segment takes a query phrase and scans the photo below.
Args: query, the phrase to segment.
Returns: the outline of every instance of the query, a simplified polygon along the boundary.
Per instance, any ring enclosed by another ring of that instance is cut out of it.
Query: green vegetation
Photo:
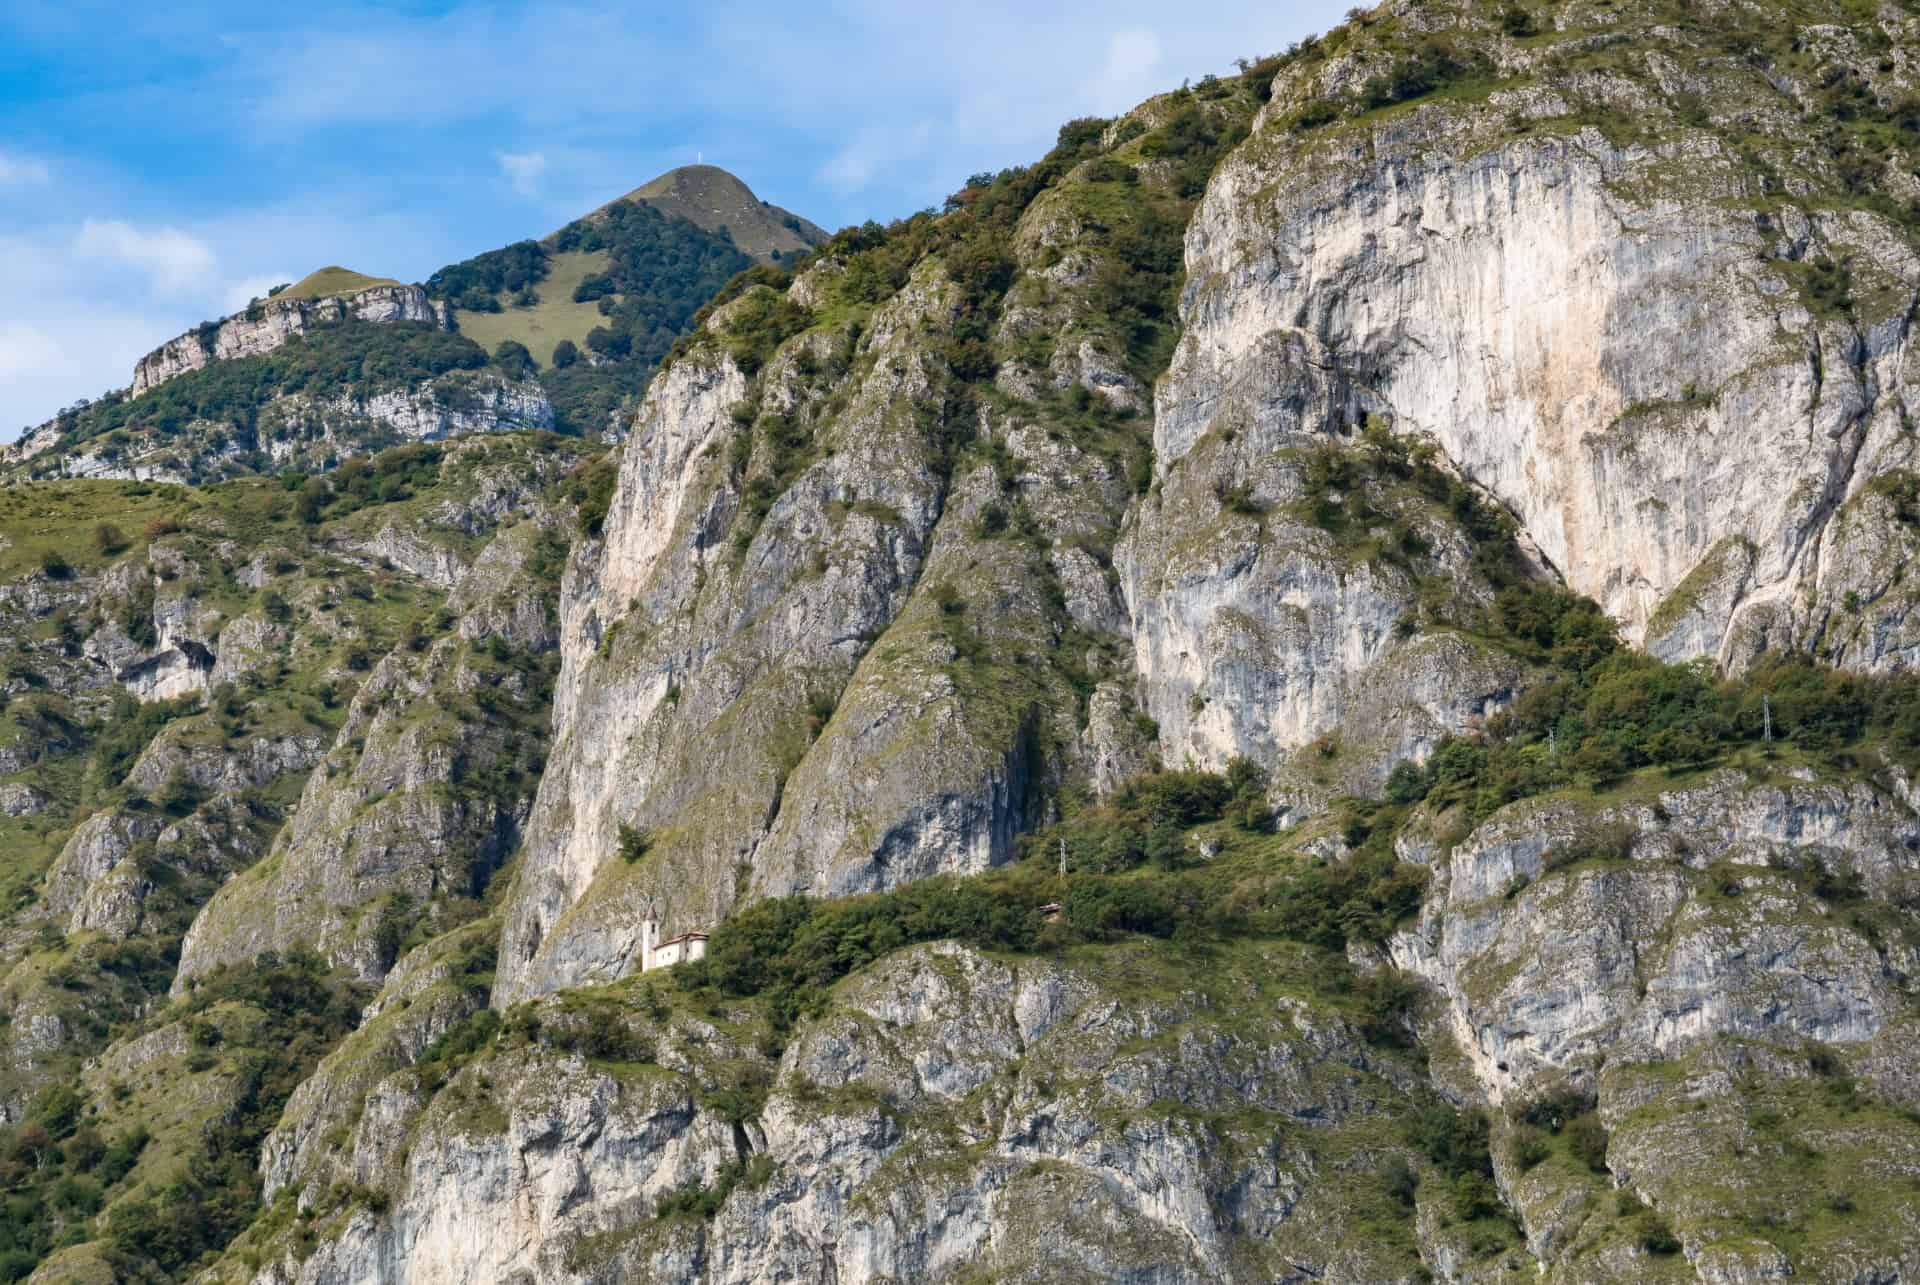
[[[292,1092],[329,1050],[357,1024],[368,990],[331,974],[322,960],[308,954],[280,958],[268,953],[247,968],[224,970],[198,982],[191,996],[165,1015],[165,1020],[188,1021],[222,1003],[250,1005],[266,1022],[257,1039],[232,1054],[237,1093],[233,1108],[204,1132],[199,1153],[168,1185],[140,1199],[117,1204],[108,1214],[109,1242],[121,1270],[132,1272],[154,1267],[176,1276],[214,1254],[250,1223],[260,1208],[260,1180],[256,1167],[259,1146]]]
[[[581,534],[590,538],[601,536],[618,480],[619,468],[617,460],[610,455],[599,455],[580,466],[568,477],[565,494],[577,506],[576,525]]]
[[[1043,199],[1086,213],[1088,248],[1098,263],[1084,323],[1145,387],[1171,360],[1183,274],[1182,233],[1193,204],[1218,158],[1243,137],[1254,104],[1246,94],[1223,103],[1186,95],[1163,123],[1108,146],[1108,121],[1079,120],[1062,127],[1056,147],[1037,165],[975,176],[936,213],[927,211],[884,228],[872,223],[839,233],[798,265],[827,260],[811,310],[786,297],[790,275],[764,266],[735,279],[698,314],[674,354],[711,342],[706,325],[721,307],[728,309],[720,343],[747,374],[755,376],[782,344],[808,331],[838,331],[828,356],[814,346],[794,356],[801,375],[844,376],[857,362],[865,316],[904,287],[921,264],[937,260],[953,292],[954,316],[927,340],[941,378],[913,410],[941,473],[950,475],[965,458],[996,460],[994,444],[975,440],[982,410],[1011,402],[994,381],[1008,360],[1044,366],[1049,336],[1005,342],[997,334],[1012,291],[1020,290],[1020,267],[1010,255],[1020,221]],[[737,555],[745,554],[769,510],[817,456],[816,424],[806,410],[763,415],[757,393],[734,411],[741,429],[730,458],[744,495],[731,540]],[[1080,387],[1042,405],[1024,406],[1137,477],[1147,473],[1151,431],[1145,421]],[[946,628],[964,659],[989,660],[960,621],[948,620]],[[1019,534],[1041,556],[1046,542],[1024,519]],[[1078,672],[1063,676],[1084,697],[1094,676]],[[1004,523],[1011,517],[1004,508],[990,509],[982,521]],[[1155,177],[1143,182],[1140,166],[1149,164]]]
[[[1291,115],[1288,124],[1295,131],[1304,132],[1330,125],[1346,116],[1358,116],[1419,100],[1459,85],[1481,82],[1491,71],[1478,54],[1438,37],[1427,37],[1397,50],[1390,68],[1368,78],[1356,92],[1336,98],[1316,98]],[[1323,58],[1347,33],[1345,28],[1321,41],[1302,42],[1286,55],[1282,64]],[[1530,34],[1532,20],[1525,12],[1510,7],[1502,17],[1502,24],[1512,35]]]
[[[476,370],[487,365],[487,354],[469,340],[425,324],[346,322],[315,327],[266,355],[220,361],[165,382],[136,400],[117,394],[57,419],[62,448],[105,437],[107,458],[113,459],[128,432],[141,431],[171,438],[202,422],[220,426],[224,441],[250,454],[253,469],[264,472],[268,466],[258,439],[262,409],[273,399],[306,392],[321,397],[363,397],[387,390],[411,387],[457,371]]]
[[[467,312],[498,312],[502,310],[499,294],[524,295],[546,278],[549,270],[549,251],[544,245],[528,239],[442,269],[432,275],[425,284],[429,294]]]
[[[369,507],[399,503],[413,499],[417,493],[434,488],[439,481],[446,449],[438,445],[424,443],[390,449],[372,457],[356,456],[343,461],[330,475],[311,477],[301,483],[296,506],[302,520],[310,525],[329,519],[340,518]]]
[[[1418,906],[1424,875],[1394,858],[1384,840],[1392,827],[1378,826],[1380,839],[1345,861],[1308,863],[1268,832],[1259,776],[1243,765],[1224,776],[1175,772],[1135,780],[1109,807],[1095,808],[1023,838],[1019,863],[979,877],[928,879],[885,893],[821,903],[798,897],[757,903],[715,927],[706,959],[674,970],[680,984],[738,997],[764,996],[781,1026],[819,1008],[833,982],[891,950],[915,942],[952,939],[988,949],[1032,952],[1137,935],[1199,942],[1241,936],[1280,938],[1324,949],[1334,974],[1345,971],[1339,955],[1349,940],[1379,941]],[[1380,982],[1355,983],[1362,996],[1364,1029],[1387,1042],[1399,1042],[1395,1026],[1410,995]],[[1218,850],[1210,860],[1199,854],[1203,839]],[[1069,871],[1057,872],[1063,846]]]
[[[402,284],[392,278],[374,277],[336,266],[330,266],[318,270],[293,285],[276,289],[269,297],[286,300],[314,300],[329,297],[354,294],[375,287]]]
[[[1593,1174],[1608,1174],[1607,1155],[1609,1136],[1596,1111],[1596,1103],[1590,1095],[1572,1092],[1549,1093],[1520,1107],[1514,1114],[1514,1149],[1516,1161],[1522,1169],[1531,1169],[1554,1154],[1556,1141],[1577,1164]]]
[[[576,302],[575,291],[587,277],[606,271],[606,253],[554,253],[547,255],[545,277],[521,293],[530,292],[533,300],[492,312],[461,312],[456,315],[460,332],[491,352],[503,342],[522,342],[539,366],[562,369],[575,363],[590,331],[605,323],[596,301]]]
[[[1376,421],[1353,447],[1327,446],[1306,456],[1299,516],[1350,546],[1356,557],[1395,564],[1423,579],[1426,626],[1452,628],[1481,637],[1540,669],[1539,678],[1479,736],[1445,741],[1422,767],[1399,764],[1387,785],[1387,802],[1459,809],[1458,823],[1470,826],[1512,801],[1572,785],[1603,788],[1642,768],[1660,767],[1676,773],[1710,766],[1734,750],[1766,744],[1840,757],[1871,744],[1905,757],[1920,751],[1920,680],[1906,676],[1868,677],[1828,669],[1799,653],[1764,658],[1737,678],[1720,679],[1709,664],[1669,665],[1622,646],[1613,624],[1594,602],[1529,576],[1515,544],[1513,519],[1484,502],[1471,487],[1434,466],[1431,448],[1398,440]],[[1423,505],[1446,515],[1471,541],[1474,569],[1495,591],[1485,609],[1462,605],[1431,567],[1414,513]]]
[[[753,264],[726,237],[644,204],[624,199],[566,227],[545,242],[524,241],[441,270],[428,280],[427,290],[459,308],[461,331],[496,350],[508,342],[544,368],[540,376],[563,432],[599,432],[616,412],[635,403],[653,371],[698,310],[730,280]],[[594,355],[591,362],[579,360],[582,349]],[[516,353],[509,364],[523,370]]]
[[[188,696],[169,701],[141,702],[122,692],[116,692],[99,733],[92,737],[92,769],[104,787],[118,786],[154,737],[171,721],[199,713],[203,707],[199,696]]]
[[[86,1116],[84,1099],[71,1086],[62,1084],[41,1091],[29,1106],[23,1121],[0,1130],[0,1256],[0,1281],[24,1280],[58,1246],[90,1238],[93,1217],[122,1185],[151,1138],[145,1128],[137,1124],[118,1135],[104,1136]]]
[[[1495,1181],[1489,1142],[1489,1121],[1479,1111],[1460,1111],[1444,1105],[1428,1109],[1411,1121],[1408,1140],[1420,1150],[1448,1183],[1442,1215],[1449,1221],[1467,1228],[1469,1246],[1478,1256],[1495,1253],[1519,1240],[1519,1228],[1502,1202]]]
[[[653,1211],[656,1218],[684,1217],[699,1220],[711,1220],[737,1187],[756,1188],[765,1184],[773,1174],[772,1158],[763,1153],[757,1153],[747,1159],[731,1162],[723,1167],[712,1183],[695,1182],[661,1198]]]

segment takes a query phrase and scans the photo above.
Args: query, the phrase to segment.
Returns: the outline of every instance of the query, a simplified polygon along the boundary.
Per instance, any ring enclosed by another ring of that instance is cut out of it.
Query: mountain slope
[[[716,235],[723,231],[741,251],[763,264],[793,258],[827,238],[827,231],[792,213],[759,200],[741,180],[723,169],[705,164],[671,170],[629,193],[623,200],[650,205],[668,216],[685,219]]]
[[[1508,5],[1403,0],[1284,54],[1063,131],[1045,159],[970,183],[940,212],[838,234],[789,275],[759,265],[718,291],[653,378],[616,455],[537,435],[407,448],[317,479],[178,490],[93,482],[16,487],[0,497],[0,608],[12,622],[0,792],[13,909],[0,924],[7,1270],[44,1280],[174,1277],[277,1285],[401,1281],[1904,1281],[1919,1278],[1920,683],[1902,640],[1913,527],[1907,329],[1920,288],[1909,177],[1920,155],[1914,14],[1850,1]],[[518,290],[586,241],[478,261],[459,289]],[[648,926],[710,934],[700,961],[644,970]],[[688,228],[616,203],[604,222]],[[146,534],[89,530],[115,504]]]
[[[130,390],[78,405],[0,450],[0,468],[13,477],[75,476],[185,482],[215,481],[253,471],[323,469],[354,453],[474,432],[549,429],[594,436],[617,435],[621,419],[695,311],[752,261],[711,218],[713,201],[749,203],[743,223],[760,245],[794,251],[821,234],[813,226],[752,200],[744,185],[722,171],[676,179],[677,171],[657,181],[666,191],[705,194],[707,227],[678,216],[686,201],[615,202],[540,242],[523,242],[440,270],[422,288],[332,265],[252,303],[244,312],[181,336],[138,362]]]
[[[694,313],[729,279],[755,262],[774,263],[802,254],[826,235],[813,224],[759,201],[737,177],[711,166],[695,166],[669,172],[538,242],[522,242],[443,270],[428,281],[428,291],[454,305],[458,328],[493,353],[503,344],[523,346],[537,365],[563,427],[596,432],[630,415],[645,383]]]

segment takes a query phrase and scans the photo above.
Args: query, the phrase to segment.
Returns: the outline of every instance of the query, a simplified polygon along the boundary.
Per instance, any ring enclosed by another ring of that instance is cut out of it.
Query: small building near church
[[[654,948],[648,968],[666,967],[704,958],[707,946],[708,934],[700,932],[688,932],[666,940]]]
[[[642,972],[702,959],[707,951],[708,934],[696,931],[686,932],[664,941],[660,940],[660,932],[657,907],[650,904],[641,934],[640,964]]]

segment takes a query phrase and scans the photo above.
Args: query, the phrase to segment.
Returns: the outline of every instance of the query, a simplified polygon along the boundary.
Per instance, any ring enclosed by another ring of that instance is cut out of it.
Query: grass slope
[[[459,331],[491,354],[502,341],[513,340],[525,345],[542,368],[551,367],[553,350],[562,339],[584,347],[589,331],[606,322],[596,302],[574,302],[574,291],[587,276],[606,271],[610,260],[606,252],[555,253],[549,260],[549,276],[534,288],[539,301],[531,308],[509,307],[499,313],[456,311]]]
[[[280,299],[315,300],[330,297],[354,294],[375,287],[402,284],[393,278],[373,277],[338,266],[326,266],[272,297]]]

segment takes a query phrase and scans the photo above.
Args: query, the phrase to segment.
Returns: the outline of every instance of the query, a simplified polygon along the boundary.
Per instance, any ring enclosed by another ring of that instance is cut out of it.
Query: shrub
[[[1538,34],[1540,28],[1533,14],[1516,4],[1510,4],[1502,10],[1500,17],[1501,28],[1506,35],[1516,38],[1525,38]]]
[[[49,549],[42,553],[40,560],[40,566],[43,573],[48,579],[61,580],[70,578],[73,568],[63,554],[56,550]]]
[[[182,817],[193,811],[199,804],[204,796],[202,789],[180,769],[176,768],[168,777],[153,798],[155,805],[171,816]]]
[[[1430,38],[1397,62],[1389,72],[1370,78],[1360,90],[1361,103],[1367,110],[1374,110],[1423,97],[1472,74],[1476,69],[1472,61],[1444,42]]]
[[[1571,1154],[1598,1174],[1608,1172],[1607,1160],[1608,1134],[1596,1115],[1589,1113],[1574,1119],[1565,1129]]]
[[[120,528],[109,522],[101,522],[93,528],[92,539],[96,551],[105,556],[110,556],[123,551],[129,546],[129,541]]]
[[[567,480],[565,494],[576,506],[576,526],[581,535],[597,539],[602,533],[618,480],[618,466],[610,456],[601,455],[579,466]]]
[[[1436,1106],[1420,1113],[1410,1124],[1410,1140],[1437,1166],[1451,1178],[1475,1175],[1491,1178],[1493,1172],[1489,1142],[1489,1124],[1484,1114],[1476,1111],[1461,1111],[1445,1106]]]
[[[1653,1256],[1670,1256],[1681,1252],[1684,1246],[1664,1217],[1654,1210],[1647,1209],[1634,1216],[1634,1233],[1640,1247]]]
[[[1396,1201],[1410,1209],[1415,1205],[1417,1189],[1417,1178],[1405,1157],[1397,1154],[1388,1159],[1383,1172],[1388,1193]]]
[[[1515,1131],[1512,1142],[1513,1162],[1523,1171],[1533,1168],[1547,1159],[1552,1152],[1545,1133],[1529,1126],[1523,1126]]]
[[[550,269],[548,249],[537,241],[525,240],[442,269],[431,276],[426,283],[428,293],[437,298],[450,300],[471,311],[491,311],[492,296],[502,293],[516,293],[545,279]]]

